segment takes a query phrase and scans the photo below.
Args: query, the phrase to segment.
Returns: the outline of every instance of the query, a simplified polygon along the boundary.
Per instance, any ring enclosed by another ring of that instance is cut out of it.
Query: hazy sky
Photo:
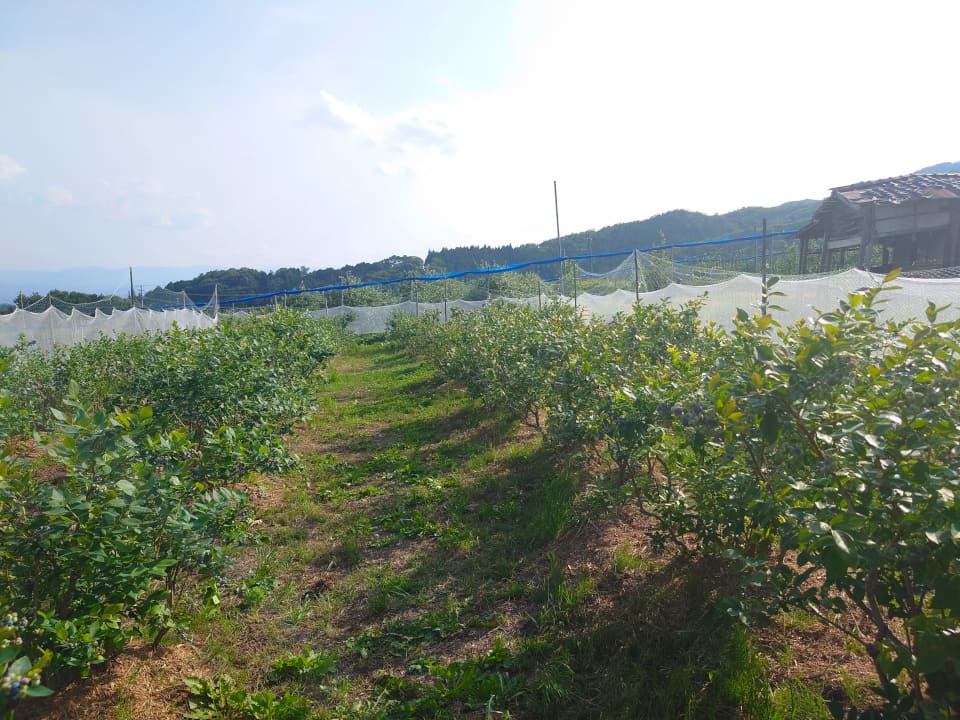
[[[555,236],[552,181],[558,181],[562,232],[582,231],[682,207],[711,213],[825,195],[829,187],[904,173],[938,162],[960,160],[955,53],[960,6],[957,1],[684,1],[340,0],[325,2],[0,0],[0,249],[4,268],[51,270],[82,266],[175,265],[327,267],[460,245],[536,242]]]

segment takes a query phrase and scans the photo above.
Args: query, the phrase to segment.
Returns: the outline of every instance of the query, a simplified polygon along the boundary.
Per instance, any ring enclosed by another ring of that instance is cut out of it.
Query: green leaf
[[[847,560],[844,554],[835,547],[831,545],[824,548],[820,555],[821,561],[828,574],[828,579],[834,581],[845,576],[848,566]]]
[[[935,593],[931,603],[932,609],[945,610],[950,610],[953,615],[960,613],[960,575],[956,575],[944,574],[935,583]]]
[[[115,483],[115,487],[122,493],[128,496],[132,496],[136,494],[137,490],[135,486],[132,483],[125,479],[120,479]]]
[[[832,530],[831,529],[830,525],[815,518],[811,518],[805,525],[806,529],[812,534],[817,536],[824,535]]]
[[[850,539],[846,533],[830,528],[831,535],[838,549],[846,555],[852,555],[849,541]]]
[[[778,415],[772,409],[768,409],[764,414],[761,420],[760,425],[761,436],[765,442],[770,443],[775,442],[779,434],[780,426]]]
[[[53,695],[53,690],[50,689],[42,685],[31,686],[26,689],[25,694],[30,697],[38,698],[43,697],[47,697]]]
[[[30,671],[32,667],[30,659],[24,656],[21,656],[14,661],[7,669],[6,674],[12,676],[23,675]]]

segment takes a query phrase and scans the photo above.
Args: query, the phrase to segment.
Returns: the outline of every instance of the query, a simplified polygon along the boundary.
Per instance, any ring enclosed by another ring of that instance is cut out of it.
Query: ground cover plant
[[[229,548],[256,539],[247,494],[235,486],[250,472],[291,468],[296,462],[283,443],[283,434],[313,407],[319,375],[341,340],[338,329],[296,314],[280,312],[269,317],[228,321],[211,331],[175,330],[132,341],[126,338],[42,354],[21,345],[8,353],[1,367],[0,421],[0,610],[17,635],[3,639],[4,694],[0,709],[47,691],[36,683],[42,669],[45,684],[56,688],[82,675],[136,637],[158,646],[183,620],[181,609],[185,591],[204,578],[214,582],[229,564]],[[18,408],[15,387],[43,387],[48,408]],[[207,585],[206,601],[216,601],[216,585]],[[81,387],[81,383],[106,372],[104,381]]]

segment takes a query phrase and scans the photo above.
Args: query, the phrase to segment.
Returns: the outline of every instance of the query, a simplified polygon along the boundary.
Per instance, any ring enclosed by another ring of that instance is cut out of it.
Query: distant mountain
[[[425,260],[411,256],[396,256],[377,262],[311,271],[307,268],[283,268],[270,272],[246,268],[209,271],[191,280],[169,283],[166,288],[172,291],[184,291],[193,298],[208,298],[216,286],[222,300],[293,289],[401,278],[406,276],[460,271],[557,257],[560,253],[556,239],[513,247],[471,246],[430,251]],[[802,200],[787,203],[772,208],[750,207],[724,214],[711,215],[683,210],[675,210],[651,218],[563,236],[562,241],[565,256],[632,250],[661,244],[704,240],[759,233],[765,218],[770,232],[799,228],[808,222],[819,205],[817,200]],[[623,257],[598,261],[591,265],[595,271],[601,272],[622,262]],[[546,278],[557,272],[556,267],[545,266],[539,269]]]
[[[927,167],[917,171],[917,174],[946,173],[960,173],[960,162],[945,162]]]
[[[820,201],[814,200],[801,200],[786,203],[772,208],[749,207],[723,214],[710,215],[684,210],[675,210],[643,220],[635,221],[568,235],[561,238],[565,256],[614,252],[652,247],[661,244],[698,241],[760,233],[765,218],[769,232],[800,228],[810,220]],[[426,266],[452,272],[487,266],[497,266],[555,257],[559,255],[557,239],[511,247],[471,246],[430,252],[426,259]],[[622,258],[615,258],[608,263],[612,266],[622,262]],[[595,266],[598,271],[603,271],[605,263],[599,262]]]
[[[126,298],[129,294],[129,268],[113,268],[89,267],[57,271],[34,271],[0,270],[0,304],[12,302],[20,291],[28,295],[36,292],[43,295],[55,288],[66,290],[107,295],[117,294]],[[138,294],[141,288],[146,292],[158,286],[163,286],[176,279],[193,275],[208,270],[210,266],[187,266],[183,267],[149,267],[133,269],[135,289]],[[203,301],[209,298],[196,298]]]

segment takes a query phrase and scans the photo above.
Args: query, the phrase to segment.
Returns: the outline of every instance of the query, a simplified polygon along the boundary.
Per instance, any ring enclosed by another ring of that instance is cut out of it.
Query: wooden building
[[[907,271],[960,266],[960,173],[934,174],[914,174],[834,188],[815,213],[812,221],[799,231],[800,249],[800,273],[829,271],[852,266],[883,273],[897,267]]]

